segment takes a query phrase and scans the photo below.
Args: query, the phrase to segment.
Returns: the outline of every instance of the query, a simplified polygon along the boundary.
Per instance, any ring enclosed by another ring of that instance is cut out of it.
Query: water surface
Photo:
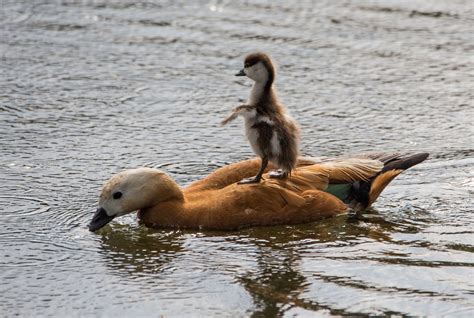
[[[6,0],[0,10],[1,65],[0,86],[0,279],[0,310],[4,316],[200,316],[204,317],[374,315],[472,316],[474,308],[474,233],[473,68],[473,5],[468,1],[320,1],[316,2],[256,1],[238,4],[233,1],[14,1]],[[312,224],[249,229],[237,232],[210,232],[151,230],[138,226],[134,214],[117,220],[96,235],[85,228],[95,210],[101,183],[122,169],[143,166],[162,168],[184,186],[226,164],[253,156],[243,136],[241,121],[221,129],[219,123],[231,108],[247,97],[250,82],[234,76],[247,52],[258,50],[269,52],[279,63],[279,76],[276,83],[281,97],[303,129],[303,151],[306,155],[335,155],[372,151],[430,151],[431,159],[398,177],[372,208],[358,216],[342,216]]]

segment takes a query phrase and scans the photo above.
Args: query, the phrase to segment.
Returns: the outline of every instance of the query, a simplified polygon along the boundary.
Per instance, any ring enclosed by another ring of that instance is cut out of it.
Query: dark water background
[[[0,311],[2,316],[191,316],[211,317],[369,315],[472,316],[474,308],[474,259],[473,42],[474,7],[471,1],[240,1],[45,1],[2,1],[0,11]],[[316,156],[390,150],[431,152],[431,159],[397,178],[372,208],[356,218],[343,216],[313,224],[250,229],[227,233],[147,230],[138,226],[134,215],[121,218],[98,234],[88,233],[86,226],[94,210],[102,182],[120,170],[144,165],[164,169],[184,186],[223,165],[253,156],[242,134],[242,122],[221,129],[219,121],[248,94],[250,81],[232,76],[241,66],[244,55],[257,49],[270,53],[279,62],[278,88],[282,99],[303,128],[303,154]]]

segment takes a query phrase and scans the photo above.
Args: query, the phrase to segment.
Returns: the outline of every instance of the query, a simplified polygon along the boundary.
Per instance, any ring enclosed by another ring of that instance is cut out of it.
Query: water
[[[3,316],[199,316],[203,317],[373,315],[472,316],[474,308],[474,230],[473,69],[473,5],[468,1],[325,1],[311,2],[265,1],[239,4],[229,1],[159,2],[129,1],[23,1],[3,0],[0,15],[1,60],[0,91],[0,270],[0,309]],[[101,183],[120,170],[144,165],[164,169],[184,186],[227,163],[249,158],[252,154],[242,134],[242,122],[221,129],[219,123],[248,93],[250,82],[232,75],[241,68],[244,55],[256,49],[271,53],[279,65],[278,89],[283,100],[302,127],[304,155],[334,155],[372,151],[430,151],[431,159],[398,177],[371,209],[356,217],[343,216],[312,224],[249,229],[237,232],[195,232],[146,229],[138,226],[134,214],[117,220],[97,234],[89,233],[86,226],[95,210]]]

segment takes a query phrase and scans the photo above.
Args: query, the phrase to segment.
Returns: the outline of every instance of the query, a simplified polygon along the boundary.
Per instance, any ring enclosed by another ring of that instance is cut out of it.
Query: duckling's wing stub
[[[238,115],[238,113],[236,113],[235,111],[233,112],[227,117],[222,121],[221,122],[221,126],[224,126],[236,119]]]

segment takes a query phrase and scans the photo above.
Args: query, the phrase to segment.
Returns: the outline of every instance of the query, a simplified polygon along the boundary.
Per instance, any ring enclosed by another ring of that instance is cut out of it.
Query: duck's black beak
[[[111,221],[111,220],[115,218],[115,216],[108,216],[105,210],[101,207],[102,208],[98,208],[91,221],[88,227],[91,232],[94,232],[101,228]]]
[[[244,69],[242,69],[236,74],[234,75],[236,76],[246,76]]]

